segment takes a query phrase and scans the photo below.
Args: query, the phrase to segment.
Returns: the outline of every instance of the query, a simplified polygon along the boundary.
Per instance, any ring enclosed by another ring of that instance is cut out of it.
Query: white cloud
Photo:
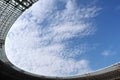
[[[109,56],[116,54],[116,52],[114,50],[110,49],[106,50],[104,50],[101,54],[106,57]]]
[[[102,53],[103,56],[107,56],[111,53],[109,51],[105,51]]]
[[[88,61],[84,59],[77,60],[73,57],[86,52],[86,46],[88,45],[83,44],[79,44],[79,46],[75,49],[69,50],[69,47],[67,50],[67,44],[70,44],[66,41],[74,37],[78,37],[82,38],[91,35],[95,32],[95,28],[89,21],[89,19],[91,19],[97,15],[97,11],[101,10],[95,6],[89,7],[78,8],[75,4],[75,0],[69,0],[63,1],[65,0],[59,0],[61,1],[65,3],[66,3],[65,8],[62,10],[57,10],[57,5],[58,5],[56,0],[40,0],[22,15],[15,23],[11,29],[6,40],[6,45],[5,43],[6,49],[6,53],[10,61],[17,66],[27,71],[35,73],[42,75],[53,76],[65,76],[79,74],[87,72],[91,70],[89,67],[89,61]]]

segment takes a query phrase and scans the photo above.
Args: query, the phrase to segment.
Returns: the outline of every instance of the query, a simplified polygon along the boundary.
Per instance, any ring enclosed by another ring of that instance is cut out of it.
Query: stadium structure
[[[13,65],[7,58],[5,52],[5,42],[6,36],[10,28],[16,20],[22,13],[36,2],[38,1],[36,0],[0,0],[0,80],[120,80],[120,63],[115,64],[106,68],[93,72],[84,74],[82,75],[66,77],[58,77],[44,76],[33,74],[20,69]]]

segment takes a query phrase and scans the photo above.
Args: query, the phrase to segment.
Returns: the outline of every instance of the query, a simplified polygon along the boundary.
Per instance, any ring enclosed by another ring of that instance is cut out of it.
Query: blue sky
[[[23,70],[37,74],[49,76],[72,76],[94,71],[111,65],[116,63],[120,61],[119,57],[120,55],[120,47],[119,43],[120,39],[119,35],[120,33],[120,2],[119,0],[113,1],[114,0],[109,1],[105,0],[40,0],[36,3],[33,6],[27,10],[19,17],[10,30],[7,36],[5,45],[6,47],[6,53],[9,60],[15,65]]]

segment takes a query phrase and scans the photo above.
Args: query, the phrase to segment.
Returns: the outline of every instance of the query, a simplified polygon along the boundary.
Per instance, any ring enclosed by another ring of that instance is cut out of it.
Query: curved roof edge
[[[4,48],[4,44],[3,44],[1,49],[0,47],[0,54],[2,54],[2,55],[0,58],[1,59],[0,62],[0,76],[2,72],[2,75],[6,75],[6,72],[9,77],[14,77],[15,79],[15,80],[19,79],[17,80],[21,79],[19,80],[23,79],[21,80],[45,80],[43,79],[48,80],[59,80],[57,79],[62,80],[89,80],[87,79],[92,80],[96,79],[94,80],[99,80],[100,77],[100,80],[108,79],[109,77],[110,79],[113,78],[120,79],[120,63],[117,63],[108,67],[92,72],[80,75],[67,77],[60,77],[52,76],[54,77],[48,76],[44,76],[31,73],[18,68],[19,67],[14,66],[7,58],[5,54]],[[1,58],[2,57],[2,60]],[[101,78],[102,76],[102,79]]]

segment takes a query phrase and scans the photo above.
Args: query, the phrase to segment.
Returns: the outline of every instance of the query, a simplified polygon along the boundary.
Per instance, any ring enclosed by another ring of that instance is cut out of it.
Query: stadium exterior
[[[5,39],[8,32],[10,28],[19,16],[27,9],[38,0],[0,0],[0,80],[7,80],[5,79],[10,80],[120,80],[120,63],[115,64],[109,67],[99,70],[95,72],[83,74],[83,75],[67,77],[56,77],[42,76],[30,73],[22,70],[13,65],[7,58],[5,52]]]

